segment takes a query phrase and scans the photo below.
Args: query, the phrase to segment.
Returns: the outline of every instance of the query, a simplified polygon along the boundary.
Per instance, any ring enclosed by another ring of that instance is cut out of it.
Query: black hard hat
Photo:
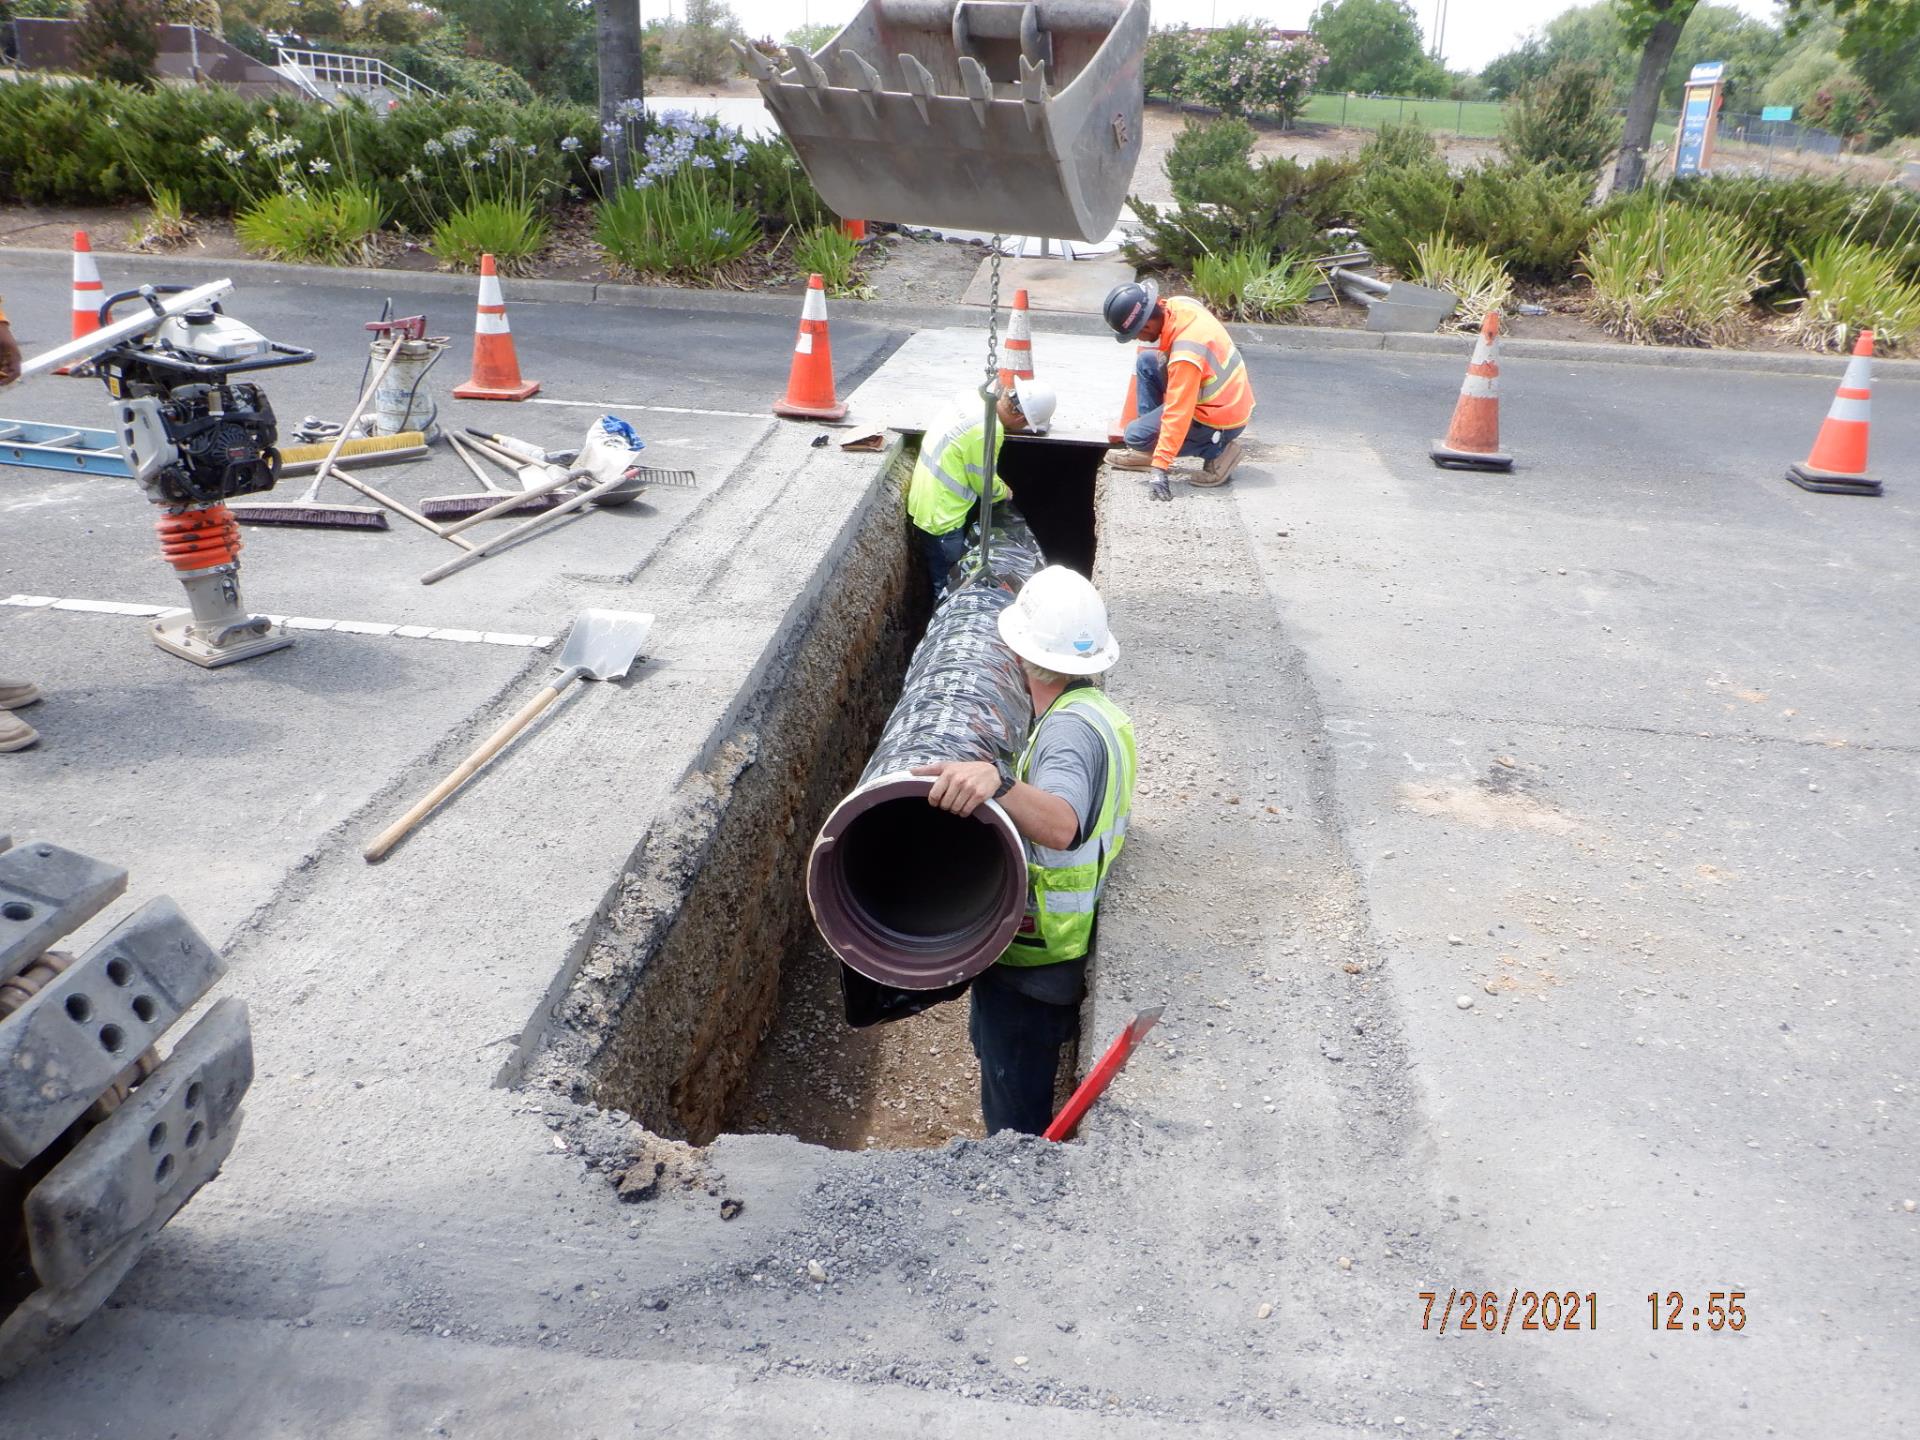
[[[1103,312],[1106,322],[1116,333],[1117,342],[1125,343],[1136,338],[1152,317],[1159,300],[1158,282],[1149,279],[1142,282],[1129,282],[1118,285],[1108,294],[1103,305]]]

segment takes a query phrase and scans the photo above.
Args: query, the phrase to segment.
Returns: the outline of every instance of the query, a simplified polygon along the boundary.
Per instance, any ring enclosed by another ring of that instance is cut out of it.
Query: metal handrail
[[[277,47],[277,62],[283,70],[289,66],[311,80],[341,86],[369,89],[380,88],[396,91],[408,99],[417,96],[440,98],[440,92],[391,66],[379,58],[335,52]]]

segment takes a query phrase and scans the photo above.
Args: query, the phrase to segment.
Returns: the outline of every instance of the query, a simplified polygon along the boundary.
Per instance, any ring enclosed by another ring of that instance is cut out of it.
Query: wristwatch
[[[991,798],[996,801],[1003,798],[1009,793],[1016,783],[1016,778],[1012,771],[1003,762],[995,761],[1001,777],[1001,782]]]

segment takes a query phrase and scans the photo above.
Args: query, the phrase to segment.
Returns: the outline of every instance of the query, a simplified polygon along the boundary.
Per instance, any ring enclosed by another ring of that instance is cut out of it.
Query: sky
[[[1477,70],[1518,43],[1530,31],[1540,29],[1556,15],[1575,6],[1575,0],[1447,0],[1446,59],[1449,69]],[[1151,0],[1155,25],[1179,23],[1202,26],[1253,17],[1279,27],[1305,28],[1318,0]],[[729,0],[748,35],[780,37],[803,20],[844,24],[860,7],[859,0]],[[1759,19],[1771,19],[1777,9],[1773,0],[1722,0]],[[676,13],[684,0],[641,0],[644,19],[666,18],[670,8]],[[1440,0],[1412,0],[1429,40]]]

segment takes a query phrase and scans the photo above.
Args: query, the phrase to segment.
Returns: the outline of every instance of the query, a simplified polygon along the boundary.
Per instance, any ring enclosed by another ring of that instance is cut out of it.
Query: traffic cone
[[[844,235],[857,242],[864,242],[868,236],[867,224],[865,220],[842,219],[839,223],[839,227]]]
[[[837,421],[846,415],[847,407],[838,401],[835,388],[822,276],[817,273],[810,275],[785,396],[773,404],[773,413],[786,417]]]
[[[1125,429],[1138,417],[1138,401],[1137,374],[1130,374],[1127,380],[1122,411],[1120,416],[1109,431],[1109,447],[1116,448],[1123,446]],[[1142,346],[1136,351],[1136,365],[1138,354],[1154,347]]]
[[[104,298],[103,287],[86,230],[75,230],[73,241],[73,271],[71,301],[71,339],[79,339],[100,329],[99,308]],[[88,374],[88,362],[80,361],[57,369],[54,373],[62,375]]]
[[[999,385],[1002,393],[1010,392],[1014,378],[1034,379],[1028,290],[1020,289],[1015,293],[1002,352],[1002,363],[998,372]]]
[[[522,401],[539,391],[539,383],[522,380],[506,314],[506,309],[493,255],[487,254],[482,257],[476,318],[474,356],[471,378],[451,392],[455,398]]]
[[[1881,483],[1866,476],[1869,448],[1871,389],[1871,363],[1874,346],[1874,331],[1861,332],[1842,380],[1807,461],[1789,466],[1788,478],[1804,489],[1815,492],[1875,496],[1882,494]]]
[[[1430,457],[1440,467],[1510,472],[1514,459],[1499,449],[1498,343],[1501,322],[1497,311],[1489,311],[1474,349],[1446,439],[1431,444]]]

